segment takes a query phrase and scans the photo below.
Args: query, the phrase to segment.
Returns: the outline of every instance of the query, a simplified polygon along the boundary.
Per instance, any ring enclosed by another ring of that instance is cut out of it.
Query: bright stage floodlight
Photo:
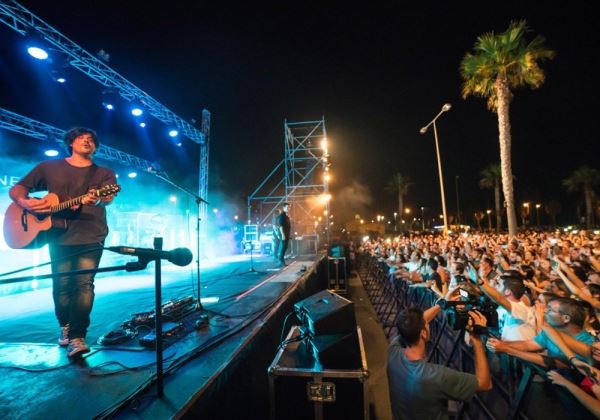
[[[145,128],[146,127],[146,123],[144,122],[142,122],[138,125],[142,128]]]
[[[39,60],[44,60],[48,59],[49,56],[47,51],[39,47],[35,46],[29,46],[27,49],[28,53],[33,57]]]
[[[110,111],[112,111],[116,109],[118,99],[118,95],[111,89],[106,89],[102,91],[102,106],[106,109]]]
[[[58,151],[53,149],[49,149],[44,152],[45,155],[49,157],[53,157],[58,156],[59,152]]]
[[[169,134],[170,137],[175,137],[179,135],[178,131],[173,129],[174,130],[170,130],[168,134]]]
[[[142,109],[138,107],[135,107],[131,109],[131,113],[132,115],[137,117],[142,115],[143,114],[143,110]]]
[[[128,172],[128,177],[133,179],[133,178],[137,177],[137,173],[135,172],[130,172],[129,174]]]

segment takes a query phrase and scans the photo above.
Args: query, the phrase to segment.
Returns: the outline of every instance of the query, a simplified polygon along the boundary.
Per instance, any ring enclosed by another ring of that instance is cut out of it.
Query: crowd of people
[[[600,238],[597,232],[584,231],[566,233],[556,232],[525,232],[513,237],[492,234],[412,235],[395,238],[364,240],[358,250],[386,262],[392,279],[409,282],[412,287],[427,287],[440,298],[438,303],[424,312],[406,307],[396,319],[397,337],[392,340],[388,354],[388,373],[394,418],[419,418],[445,416],[444,398],[467,400],[476,392],[491,389],[488,361],[500,354],[507,354],[545,369],[547,380],[567,391],[591,414],[600,418]],[[424,344],[429,338],[429,323],[440,311],[445,302],[466,300],[485,299],[497,305],[497,320],[483,329],[491,321],[476,311],[470,311],[465,336],[474,349],[475,375],[457,372],[425,362]]]

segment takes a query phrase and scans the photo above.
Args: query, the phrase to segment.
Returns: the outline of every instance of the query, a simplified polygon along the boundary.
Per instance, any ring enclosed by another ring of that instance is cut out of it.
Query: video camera
[[[480,335],[488,333],[488,327],[497,328],[498,322],[497,305],[485,295],[477,293],[470,284],[462,282],[460,286],[461,300],[455,301],[448,301],[442,298],[438,303],[445,312],[447,319],[447,323],[455,330],[465,330],[471,317],[468,312],[472,310],[476,310],[482,314],[487,320],[487,327],[483,327],[475,325],[473,329],[474,333]]]

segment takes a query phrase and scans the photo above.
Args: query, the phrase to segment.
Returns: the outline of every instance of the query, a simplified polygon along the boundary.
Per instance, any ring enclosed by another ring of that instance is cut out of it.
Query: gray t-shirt
[[[31,191],[47,191],[58,195],[60,202],[85,194],[89,188],[97,188],[116,183],[115,173],[110,169],[94,165],[87,167],[74,167],[64,159],[42,161],[17,183]],[[78,245],[102,243],[108,233],[105,208],[101,206],[91,206],[85,205],[74,211],[67,210],[56,215],[56,217],[67,219],[67,230],[57,229],[53,230],[52,242],[61,245]],[[88,183],[85,182],[87,175],[94,167],[96,168]]]
[[[478,382],[475,375],[458,371],[436,364],[428,363],[423,360],[411,361],[405,357],[403,349],[396,337],[389,346],[387,368],[391,404],[394,420],[407,419],[414,420],[421,419],[428,420],[449,419],[447,405],[449,399],[463,401],[470,399],[478,389]]]

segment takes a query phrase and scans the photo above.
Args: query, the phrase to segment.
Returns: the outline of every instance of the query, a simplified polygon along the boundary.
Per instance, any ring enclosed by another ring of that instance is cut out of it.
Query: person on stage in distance
[[[285,202],[287,203],[283,203],[281,214],[277,217],[277,226],[279,227],[280,237],[280,243],[278,253],[279,262],[279,266],[282,267],[286,265],[285,260],[285,256],[289,243],[291,231],[291,223],[290,219],[287,214],[289,207],[289,203]]]
[[[91,160],[99,145],[96,133],[89,128],[77,127],[68,131],[64,137],[64,145],[71,155],[64,159],[45,160],[37,165],[10,190],[9,195],[14,202],[25,210],[41,214],[50,212],[51,204],[44,199],[29,198],[28,193],[35,191],[46,191],[57,194],[61,200],[82,196],[81,204],[59,213],[60,217],[66,219],[66,228],[52,228],[49,246],[52,274],[75,270],[96,269],[99,264],[108,230],[105,206],[112,202],[114,195],[109,195],[99,198],[95,192],[105,185],[116,184],[116,174],[110,169],[98,166]],[[53,297],[56,316],[60,327],[59,346],[67,346],[67,353],[69,357],[81,355],[90,351],[85,340],[94,298],[94,273],[81,275],[53,277]]]
[[[280,226],[278,223],[279,216],[281,213],[281,209],[276,209],[273,213],[272,223],[273,235],[273,240],[272,255],[275,261],[279,262],[279,250],[281,239],[281,235]]]

